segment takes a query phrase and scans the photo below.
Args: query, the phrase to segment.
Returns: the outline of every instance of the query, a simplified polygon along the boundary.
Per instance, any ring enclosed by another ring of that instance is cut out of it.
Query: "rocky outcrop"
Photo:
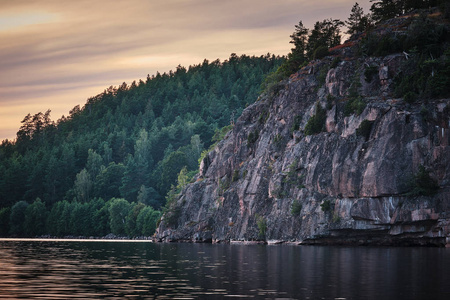
[[[155,237],[160,241],[223,242],[248,241],[289,242],[307,244],[330,243],[353,244],[420,245],[444,245],[450,234],[450,99],[431,100],[420,104],[408,104],[402,99],[392,98],[393,78],[406,58],[402,53],[381,58],[360,58],[344,57],[337,65],[334,56],[312,62],[286,81],[276,95],[264,94],[244,111],[232,130],[203,160],[195,182],[187,185],[162,220]],[[422,167],[439,187],[435,194],[422,195],[413,192],[415,176]],[[317,103],[327,112],[322,133],[307,136],[304,129],[315,112]],[[367,78],[369,67],[372,77]]]

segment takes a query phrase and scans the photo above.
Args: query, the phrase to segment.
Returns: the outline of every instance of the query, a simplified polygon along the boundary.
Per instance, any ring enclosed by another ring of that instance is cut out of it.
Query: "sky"
[[[187,66],[201,63],[205,59],[212,61],[218,58],[223,61],[232,53],[261,56],[269,52],[276,55],[286,55],[292,46],[289,41],[295,25],[301,20],[306,27],[311,28],[315,22],[331,17],[346,20],[355,1],[347,0],[188,0],[0,0],[0,140],[14,139],[24,117],[29,113],[34,114],[51,110],[51,118],[56,121],[77,105],[83,106],[88,98],[103,92],[108,87],[145,79],[149,75],[175,70],[178,65]],[[367,14],[370,5],[369,0],[359,2]]]

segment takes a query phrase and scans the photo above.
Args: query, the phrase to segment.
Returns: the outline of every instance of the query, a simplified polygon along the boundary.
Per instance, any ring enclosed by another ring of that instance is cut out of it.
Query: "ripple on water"
[[[447,249],[413,248],[301,247],[289,246],[229,245],[166,244],[89,241],[18,241],[0,240],[0,299],[110,299],[114,298],[147,299],[249,298],[290,299],[410,299],[415,298],[450,299],[449,273],[450,253]]]

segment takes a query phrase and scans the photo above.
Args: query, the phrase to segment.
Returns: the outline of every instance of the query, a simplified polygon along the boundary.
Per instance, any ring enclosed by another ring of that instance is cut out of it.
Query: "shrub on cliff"
[[[265,218],[261,216],[257,215],[256,218],[257,226],[259,230],[259,233],[258,238],[263,239],[265,239],[266,235],[267,227],[267,223]]]
[[[417,173],[413,175],[413,177],[409,184],[409,192],[405,194],[408,196],[431,196],[437,193],[439,186],[436,180],[432,178],[428,172],[423,165],[420,165]]]
[[[256,130],[250,132],[247,138],[248,145],[252,145],[253,144],[258,140],[259,136],[259,132]]]
[[[317,134],[323,131],[325,125],[326,117],[326,112],[321,106],[318,102],[316,105],[316,112],[308,121],[305,127],[305,134],[308,135],[312,135]]]
[[[374,121],[364,120],[363,120],[360,125],[356,130],[356,134],[365,138],[366,142],[369,138],[372,130],[373,122]]]
[[[294,216],[299,216],[301,212],[302,206],[299,202],[300,201],[295,200],[294,201],[291,206],[291,215]]]

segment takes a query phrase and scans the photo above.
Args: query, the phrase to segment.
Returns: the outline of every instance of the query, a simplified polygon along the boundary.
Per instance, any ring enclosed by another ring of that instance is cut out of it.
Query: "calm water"
[[[146,242],[64,241],[12,241],[0,240],[0,298],[15,299],[22,298],[43,299],[99,298],[152,299],[220,299],[224,298],[297,299],[450,299],[450,249],[434,248],[380,248],[358,247],[291,246],[184,244],[155,244]]]

